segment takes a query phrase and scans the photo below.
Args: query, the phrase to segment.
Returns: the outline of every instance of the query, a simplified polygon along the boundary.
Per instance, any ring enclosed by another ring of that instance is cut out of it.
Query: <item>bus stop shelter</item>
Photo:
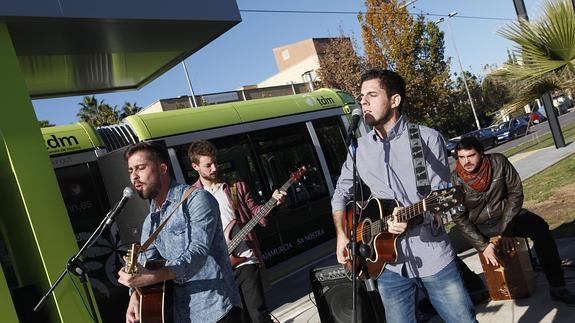
[[[31,101],[32,99],[108,92],[141,88],[240,22],[239,10],[234,0],[193,1],[183,0],[165,0],[161,2],[148,0],[98,1],[77,0],[73,1],[49,0],[14,0],[0,2],[0,164],[0,202],[3,206],[0,215],[0,299],[0,311],[5,322],[29,321],[21,316],[30,314],[33,306],[61,273],[68,259],[79,250],[71,226],[59,224],[67,222],[67,212],[58,187]],[[92,321],[81,300],[82,291],[77,291],[70,279],[64,279],[52,295],[40,314],[43,319],[53,322],[88,322]],[[36,293],[14,299],[14,291],[31,285]],[[21,304],[20,299],[28,300],[27,304]],[[79,287],[78,279],[73,279]]]

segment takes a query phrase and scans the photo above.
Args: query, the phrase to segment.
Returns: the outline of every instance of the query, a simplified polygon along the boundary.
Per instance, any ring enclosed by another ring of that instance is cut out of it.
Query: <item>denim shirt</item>
[[[241,306],[239,294],[234,279],[228,256],[217,202],[210,193],[202,189],[196,189],[190,196],[187,201],[178,208],[152,244],[145,252],[140,255],[140,263],[150,260],[161,258],[166,259],[166,266],[176,274],[173,291],[174,313],[174,322],[216,322],[229,312],[234,305]],[[150,212],[143,223],[141,240],[142,244],[172,211],[179,202],[188,186],[172,182],[166,200],[159,210],[153,199],[150,204]]]
[[[407,128],[407,121],[401,116],[384,139],[379,138],[373,130],[365,136],[359,138],[356,159],[359,176],[370,189],[372,196],[384,199],[395,199],[404,206],[409,206],[418,202],[423,198],[418,194]],[[434,232],[431,227],[432,216],[425,216],[422,224],[412,225],[397,239],[397,261],[386,265],[386,270],[390,270],[408,277],[424,277],[434,275],[450,263],[455,255],[452,249],[447,235],[442,228],[439,232]],[[444,140],[438,132],[427,127],[419,126],[423,145],[429,180],[433,190],[446,186],[449,179],[449,170]],[[346,203],[352,199],[352,162],[349,153],[347,159],[342,168],[332,200],[332,211],[345,210]]]

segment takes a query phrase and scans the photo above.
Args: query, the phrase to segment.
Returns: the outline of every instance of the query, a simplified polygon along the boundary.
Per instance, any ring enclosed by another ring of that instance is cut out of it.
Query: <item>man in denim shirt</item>
[[[396,216],[387,223],[389,232],[397,235],[397,262],[387,264],[378,281],[379,292],[382,298],[388,322],[399,323],[404,322],[415,323],[415,294],[417,286],[425,288],[435,309],[445,322],[476,322],[474,308],[460,276],[448,238],[443,230],[436,233],[432,231],[430,217],[426,217],[422,224],[401,223]],[[395,199],[405,206],[409,206],[420,201],[422,197],[418,194],[409,141],[407,121],[401,111],[406,99],[405,82],[397,73],[387,70],[371,70],[362,75],[361,94],[360,101],[365,122],[374,129],[358,140],[357,157],[357,169],[359,176],[368,187],[374,197],[385,199]],[[337,246],[336,253],[338,262],[345,264],[350,258],[346,248],[349,240],[344,229],[347,225],[344,215],[346,203],[352,199],[352,163],[349,155],[339,177],[332,201],[332,210],[337,236]],[[419,126],[421,138],[423,143],[428,176],[432,189],[437,189],[450,179],[445,146],[442,138],[438,132],[427,127]]]
[[[131,288],[142,287],[165,281],[173,281],[173,308],[167,309],[173,312],[174,322],[239,322],[239,307],[241,303],[229,262],[219,214],[218,204],[211,194],[202,189],[197,189],[178,208],[146,252],[140,254],[140,262],[161,258],[166,260],[165,267],[155,270],[149,270],[138,264],[137,274],[131,275],[119,270],[119,283]],[[166,149],[156,144],[148,143],[138,143],[128,148],[123,156],[127,159],[131,182],[142,199],[150,199],[150,213],[144,221],[141,238],[142,244],[147,239],[179,203],[188,186],[175,183],[169,173],[169,158]],[[131,296],[126,315],[126,322],[135,322],[139,320],[139,295],[135,291]]]

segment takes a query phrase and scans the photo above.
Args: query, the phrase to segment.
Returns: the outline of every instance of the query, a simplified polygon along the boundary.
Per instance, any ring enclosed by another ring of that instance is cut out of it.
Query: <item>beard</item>
[[[215,172],[211,174],[200,173],[199,175],[204,179],[211,182],[217,182],[219,178],[218,173],[219,172]]]
[[[385,112],[383,116],[378,120],[377,120],[372,116],[367,114],[364,118],[365,123],[372,128],[378,126],[382,126],[388,122],[392,117],[392,109],[390,108],[385,111]]]
[[[159,176],[155,181],[151,182],[140,191],[137,190],[138,195],[143,199],[154,199],[159,193],[161,189],[161,182]]]

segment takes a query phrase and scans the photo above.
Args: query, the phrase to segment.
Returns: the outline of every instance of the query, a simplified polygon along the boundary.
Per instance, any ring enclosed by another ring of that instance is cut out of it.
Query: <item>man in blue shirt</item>
[[[389,233],[400,235],[397,240],[397,261],[386,265],[385,269],[378,279],[379,291],[383,301],[387,322],[416,322],[415,313],[416,287],[420,287],[426,289],[431,302],[441,317],[447,322],[476,322],[474,308],[460,276],[454,259],[455,255],[444,230],[433,230],[434,218],[428,213],[420,224],[400,222],[397,217],[387,223]],[[374,129],[359,140],[356,154],[358,175],[371,191],[372,196],[384,199],[395,199],[404,206],[409,206],[422,200],[422,196],[418,193],[410,146],[407,121],[401,111],[406,99],[404,80],[397,73],[387,70],[371,70],[362,75],[361,94],[361,105],[365,122]],[[347,248],[349,239],[346,233],[347,222],[344,216],[346,203],[352,200],[352,161],[349,155],[343,166],[332,200],[332,211],[337,234],[337,247],[336,251],[338,262],[343,264],[350,260]],[[419,126],[429,181],[434,191],[449,182],[449,174],[445,145],[441,135],[437,131],[423,126]]]
[[[172,309],[175,322],[240,322],[241,303],[228,258],[217,202],[210,193],[202,189],[195,189],[185,202],[178,206],[188,186],[179,184],[172,180],[169,171],[169,156],[165,148],[153,143],[139,143],[129,147],[123,156],[127,159],[131,182],[141,198],[150,200],[150,212],[143,223],[141,240],[143,244],[162,222],[174,211],[173,215],[147,250],[140,255],[140,262],[162,258],[166,260],[165,267],[154,270],[149,270],[138,264],[136,275],[130,275],[123,270],[119,270],[119,282],[124,285],[133,289],[150,285],[165,281],[173,281],[172,297],[174,305]],[[139,297],[137,292],[132,292],[126,315],[126,322],[137,322],[139,318]]]

